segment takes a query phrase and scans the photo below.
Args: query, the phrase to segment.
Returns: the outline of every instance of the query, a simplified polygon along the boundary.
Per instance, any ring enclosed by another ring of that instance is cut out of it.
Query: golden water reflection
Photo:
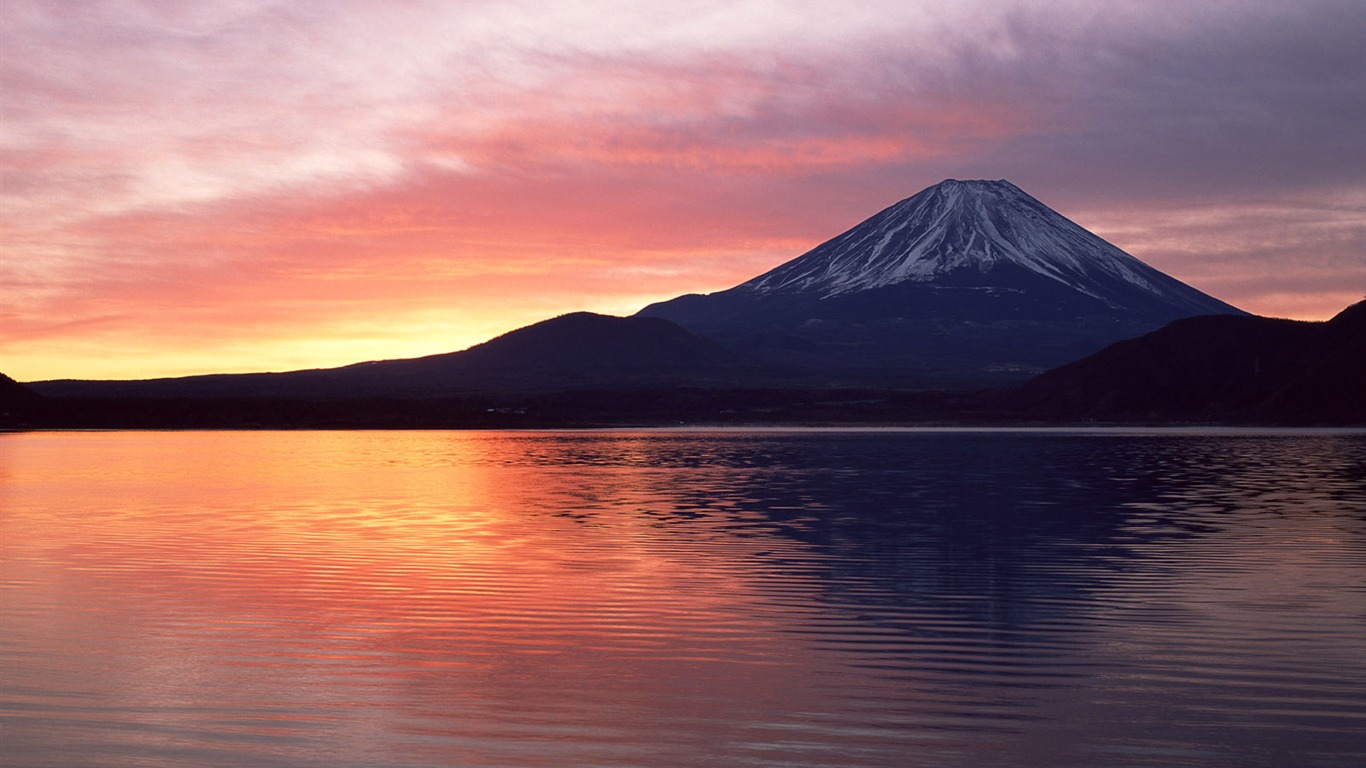
[[[1329,766],[1362,756],[1349,746],[1366,734],[1364,554],[1360,437],[1156,442],[1002,436],[694,433],[162,433],[0,434],[3,744],[12,764],[495,765],[1083,765],[1118,757],[1140,764],[1245,764],[1251,754],[1278,760],[1298,750],[1293,733],[1312,730]],[[1129,727],[1140,718],[1157,718],[1163,737]]]
[[[180,730],[209,727],[237,738],[276,738],[280,728],[309,732],[309,723],[395,718],[429,736],[504,745],[509,761],[541,740],[612,742],[610,710],[622,721],[654,711],[659,742],[707,743],[726,722],[713,716],[727,688],[745,705],[802,700],[806,676],[791,672],[800,662],[771,655],[781,625],[752,609],[754,563],[743,540],[719,551],[698,540],[665,537],[636,509],[654,503],[665,477],[632,463],[594,469],[516,466],[507,442],[473,433],[279,434],[266,452],[257,434],[219,434],[197,441],[182,433],[24,436],[39,445],[5,454],[7,473],[5,542],[7,611],[34,619],[20,650],[68,660],[59,672],[68,701],[46,713],[54,729],[104,727],[107,713],[139,713],[135,728],[114,737],[132,750],[173,750]],[[393,745],[369,743],[365,727],[333,729],[325,752],[346,760],[383,753]],[[585,734],[573,713],[594,710],[598,732]],[[17,690],[52,685],[26,682],[19,669]],[[85,702],[88,690],[100,690],[101,702]],[[680,721],[707,727],[679,733]]]

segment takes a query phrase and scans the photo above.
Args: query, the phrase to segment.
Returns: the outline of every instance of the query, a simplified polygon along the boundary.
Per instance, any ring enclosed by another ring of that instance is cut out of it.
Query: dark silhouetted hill
[[[44,400],[41,396],[27,387],[4,374],[0,372],[0,408],[4,409],[28,407],[36,406]]]
[[[0,427],[11,427],[23,425],[42,412],[46,404],[46,399],[4,374],[0,374]]]
[[[1307,322],[1246,316],[1207,316],[1181,320],[1140,338],[1119,342],[1091,356],[1043,374],[1022,387],[1011,400],[1020,413],[1046,419],[1121,421],[1190,421],[1313,425],[1366,425],[1366,302],[1355,304],[1327,322]]]
[[[519,329],[463,351],[411,359],[365,362],[338,368],[276,373],[224,374],[132,381],[95,381],[63,380],[31,383],[33,390],[52,398],[256,398],[345,399],[365,397],[432,398],[483,392],[560,391],[605,386],[627,388],[697,385],[742,378],[751,372],[733,353],[668,321],[656,318],[621,318],[582,312],[561,316]]]

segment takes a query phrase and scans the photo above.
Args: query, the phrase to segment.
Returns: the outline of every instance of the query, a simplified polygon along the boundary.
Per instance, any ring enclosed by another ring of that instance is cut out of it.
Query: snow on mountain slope
[[[1055,212],[1008,181],[970,181],[946,180],[886,209],[857,226],[793,260],[736,287],[737,292],[756,294],[801,293],[824,298],[908,282],[931,283],[957,271],[972,270],[987,276],[1002,265],[1014,265],[1108,303],[1120,303],[1116,294],[1135,289],[1196,311],[1227,312],[1230,308],[1154,269]]]

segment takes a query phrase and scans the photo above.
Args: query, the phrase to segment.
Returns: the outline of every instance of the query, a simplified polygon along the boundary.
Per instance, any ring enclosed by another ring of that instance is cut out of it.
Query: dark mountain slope
[[[468,350],[413,359],[368,362],[337,368],[278,373],[228,374],[136,381],[53,381],[32,383],[34,390],[52,397],[153,398],[272,398],[441,397],[473,392],[506,391],[555,391],[606,385],[622,388],[698,384],[744,376],[749,372],[732,353],[666,320],[651,318],[619,318],[580,312],[562,316],[507,333]]]
[[[42,411],[46,403],[45,398],[5,375],[0,373],[0,426],[13,426],[23,422]]]
[[[0,407],[7,407],[25,404],[32,404],[41,400],[41,396],[4,374],[0,372]]]
[[[1309,424],[1366,424],[1366,302],[1351,306],[1330,321],[1319,323],[1252,317],[1213,316],[1185,319],[1139,338],[1121,342],[1084,359],[1043,374],[1022,387],[1013,397],[1013,404],[1027,414],[1050,419],[1069,419],[1246,422]]]
[[[1007,181],[946,181],[888,208],[809,252],[735,288],[708,295],[689,295],[646,307],[638,315],[667,318],[759,360],[826,378],[935,385],[1008,383],[1093,352],[1116,340],[1136,336],[1184,316],[1243,313],[1152,268],[1056,213]]]

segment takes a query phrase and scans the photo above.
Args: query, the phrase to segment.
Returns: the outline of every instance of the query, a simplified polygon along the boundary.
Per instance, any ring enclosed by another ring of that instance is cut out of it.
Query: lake
[[[190,432],[2,433],[0,441],[0,763],[17,766],[1366,766],[1366,433],[1212,430],[701,430],[581,432]]]

